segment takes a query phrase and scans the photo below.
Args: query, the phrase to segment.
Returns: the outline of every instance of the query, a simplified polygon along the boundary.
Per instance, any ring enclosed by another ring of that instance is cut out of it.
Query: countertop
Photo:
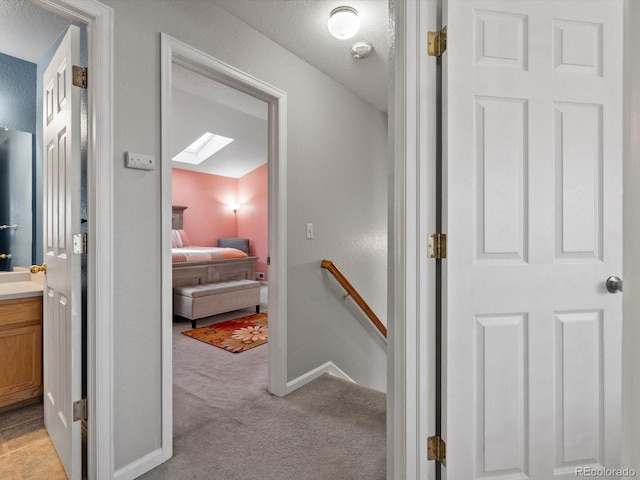
[[[38,274],[34,275],[27,271],[0,273],[0,301],[5,300],[20,298],[39,296],[43,295],[43,290],[44,278],[42,274]]]
[[[0,283],[0,301],[5,300],[28,297],[41,296],[43,292],[43,287],[37,283],[30,281],[24,281],[20,282]]]

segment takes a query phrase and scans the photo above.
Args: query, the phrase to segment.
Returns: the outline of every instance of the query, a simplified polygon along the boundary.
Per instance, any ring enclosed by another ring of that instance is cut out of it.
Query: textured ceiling
[[[171,157],[173,157],[207,132],[233,138],[233,142],[198,165],[172,161],[171,167],[236,178],[240,178],[266,162],[268,142],[267,104],[266,103],[185,68],[174,64],[173,69],[172,119],[171,148]]]
[[[70,23],[69,20],[56,15],[25,0],[0,0],[0,52],[36,64]]]
[[[388,0],[214,0],[230,13],[337,81],[382,111],[387,111],[388,85],[389,25]],[[327,20],[332,9],[339,6],[350,6],[358,10],[361,22],[361,29],[351,40],[338,40],[330,35],[327,28]],[[372,43],[375,50],[371,57],[364,59],[353,59],[349,51],[353,44],[361,41]]]

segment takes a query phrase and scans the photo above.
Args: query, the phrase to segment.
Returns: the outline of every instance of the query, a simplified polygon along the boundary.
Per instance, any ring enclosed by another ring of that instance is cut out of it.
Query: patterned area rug
[[[182,331],[183,334],[201,341],[234,353],[239,353],[264,344],[268,342],[268,318],[267,313],[260,313],[244,317],[190,330]]]

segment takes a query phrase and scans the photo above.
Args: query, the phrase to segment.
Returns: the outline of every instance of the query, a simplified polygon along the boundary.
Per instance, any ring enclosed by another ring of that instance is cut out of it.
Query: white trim
[[[389,333],[388,360],[388,478],[412,480],[435,478],[435,468],[426,461],[426,438],[434,433],[435,424],[435,262],[426,260],[427,233],[435,230],[436,199],[435,195],[436,81],[436,59],[426,55],[426,31],[437,29],[437,1],[409,2],[398,0],[393,3],[396,48],[394,71],[394,89],[389,117],[394,156],[394,181],[391,213],[393,217],[393,282],[390,286],[392,309]]]
[[[172,116],[172,48],[169,38],[161,34],[161,175],[161,228],[162,236],[161,245],[162,253],[161,276],[162,280],[161,301],[162,321],[161,334],[162,382],[161,395],[162,421],[161,430],[162,434],[161,447],[162,453],[161,457],[163,463],[173,456],[173,389],[172,314],[172,274],[170,238],[171,234],[172,188],[171,180],[170,135],[170,120]]]
[[[163,461],[171,457],[172,451],[172,310],[171,262],[170,253],[171,209],[171,163],[169,142],[171,127],[171,108],[172,64],[175,63],[268,103],[268,116],[269,238],[270,257],[269,276],[269,303],[268,308],[270,320],[268,369],[269,373],[268,390],[274,395],[283,396],[287,393],[286,334],[287,309],[286,294],[286,238],[287,229],[286,214],[286,122],[287,98],[285,93],[161,32],[162,166],[161,174],[162,208],[162,413],[162,439]]]
[[[329,374],[352,383],[357,383],[332,362],[329,361],[324,364],[308,372],[289,382],[288,381],[286,393],[287,395],[291,393],[316,379],[325,374]]]
[[[113,476],[114,480],[132,480],[155,468],[163,463],[163,452],[161,448],[155,450],[131,463],[117,470]]]
[[[639,133],[635,127],[636,123],[635,119],[640,111],[640,60],[635,53],[635,47],[640,37],[636,26],[640,20],[640,9],[634,0],[624,0],[624,58],[623,149],[623,215],[623,276],[625,292],[635,292],[640,282],[640,247],[637,240],[640,233],[640,225],[637,220],[637,212],[640,205],[640,193],[636,187],[636,181],[640,173],[640,166],[636,160],[640,155]],[[637,367],[640,362],[640,352],[637,347],[640,342],[640,326],[635,319],[640,307],[640,298],[634,293],[627,293],[623,298],[623,323],[622,430],[621,466],[640,470],[640,408],[640,372]]]
[[[113,429],[113,267],[113,153],[113,32],[114,28],[113,9],[95,0],[30,0],[36,4],[59,15],[87,25],[88,57],[90,76],[88,93],[89,113],[88,198],[89,213],[88,222],[89,241],[88,268],[88,364],[89,439],[88,466],[89,478],[113,478],[114,458]]]

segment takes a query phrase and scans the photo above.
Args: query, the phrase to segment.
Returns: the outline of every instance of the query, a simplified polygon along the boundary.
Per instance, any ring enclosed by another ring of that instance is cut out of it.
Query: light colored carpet
[[[236,356],[178,333],[191,327],[188,322],[174,325],[174,458],[140,478],[147,479],[270,480],[381,480],[386,477],[386,395],[326,375],[284,398],[277,398],[267,392],[267,348],[256,348]],[[218,321],[248,314],[237,312],[214,317]]]

